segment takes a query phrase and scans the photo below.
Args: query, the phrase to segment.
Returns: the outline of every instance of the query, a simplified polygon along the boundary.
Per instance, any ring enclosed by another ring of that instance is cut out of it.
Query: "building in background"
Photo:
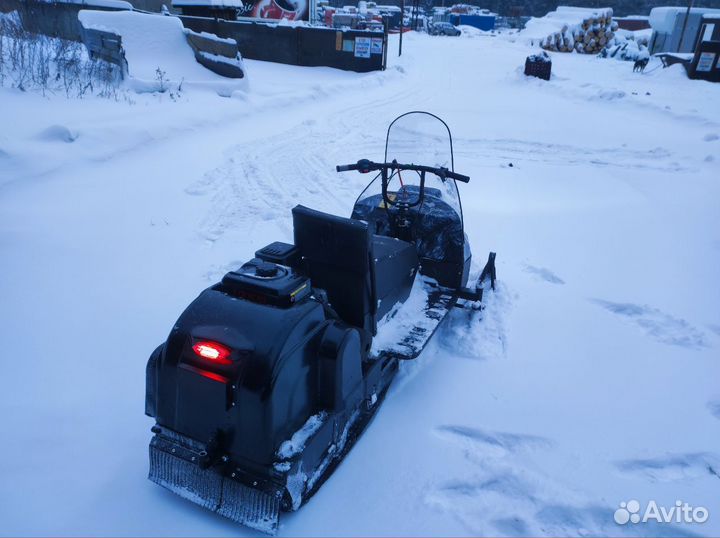
[[[252,18],[278,20],[284,19],[289,20],[309,20],[309,0],[172,0],[173,7],[180,10],[183,15],[191,16],[210,17],[227,20],[234,20],[247,17]]]
[[[675,53],[693,53],[704,15],[720,15],[720,9],[712,9],[699,7],[690,9],[689,14],[687,7],[656,7],[651,10],[649,20],[650,25],[653,30],[649,48],[651,54],[666,52]]]

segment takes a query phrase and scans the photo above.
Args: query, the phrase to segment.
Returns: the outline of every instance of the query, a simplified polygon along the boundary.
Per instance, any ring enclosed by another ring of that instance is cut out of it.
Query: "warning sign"
[[[362,58],[370,58],[371,38],[367,37],[355,37],[355,45],[354,56]]]
[[[709,52],[702,52],[700,56],[696,69],[698,71],[707,72],[711,70],[712,66],[715,59],[715,53]]]

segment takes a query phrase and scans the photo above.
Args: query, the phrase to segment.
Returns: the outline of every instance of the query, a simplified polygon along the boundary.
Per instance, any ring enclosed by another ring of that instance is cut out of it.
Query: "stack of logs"
[[[595,13],[584,19],[581,24],[574,26],[564,25],[560,31],[546,37],[542,43],[542,49],[558,52],[570,52],[575,51],[579,53],[590,54],[597,54],[608,45],[612,43],[619,25],[612,20],[612,9],[607,9]]]

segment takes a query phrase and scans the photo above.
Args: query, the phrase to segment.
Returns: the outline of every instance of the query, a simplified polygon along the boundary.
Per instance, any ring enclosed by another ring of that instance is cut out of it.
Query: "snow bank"
[[[136,12],[110,12],[82,10],[78,16],[83,28],[110,32],[121,36],[128,67],[128,85],[134,90],[140,92],[162,91],[180,86],[184,89],[191,87],[211,89],[224,96],[230,96],[234,91],[245,89],[247,85],[246,79],[228,79],[212,72],[198,63],[191,48],[188,44],[184,27],[178,18],[156,14],[148,14]]]

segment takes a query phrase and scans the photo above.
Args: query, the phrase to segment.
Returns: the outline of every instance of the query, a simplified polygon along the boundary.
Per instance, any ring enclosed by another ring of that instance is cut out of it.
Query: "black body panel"
[[[159,424],[197,440],[206,443],[219,435],[224,449],[238,459],[264,465],[272,464],[277,446],[294,433],[315,410],[315,373],[312,366],[326,322],[322,306],[315,301],[306,300],[289,308],[258,304],[220,292],[217,286],[203,292],[183,313],[170,334],[160,358],[156,361],[157,381],[156,419]],[[220,343],[233,350],[231,365],[215,364],[196,355],[192,350],[193,342],[205,339]]]
[[[456,210],[441,199],[441,194],[437,189],[426,187],[422,205],[408,208],[408,217],[412,222],[412,233],[420,263],[420,273],[433,278],[442,286],[450,288],[466,286],[469,273],[471,254],[464,234],[462,221]],[[391,237],[395,237],[394,221],[400,209],[392,206],[386,207],[381,194],[375,194],[357,201],[353,209],[352,218],[366,221],[375,234]]]

